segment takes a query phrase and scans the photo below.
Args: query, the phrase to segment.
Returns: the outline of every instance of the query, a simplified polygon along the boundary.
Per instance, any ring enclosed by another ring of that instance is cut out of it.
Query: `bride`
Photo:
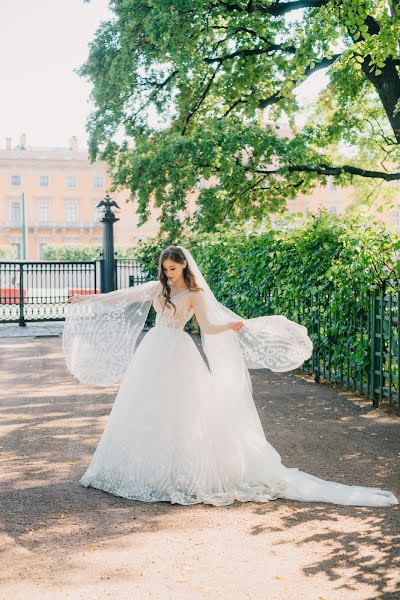
[[[280,498],[312,502],[327,502],[346,505],[383,506],[399,504],[392,492],[371,487],[352,486],[321,479],[295,468],[284,467],[279,454],[266,439],[253,399],[249,368],[266,368],[280,372],[295,369],[311,356],[312,344],[305,327],[280,315],[264,316],[246,320],[218,302],[201,273],[190,251],[178,245],[170,245],[160,254],[158,280],[101,295],[73,296],[67,310],[62,342],[67,368],[80,382],[98,385],[121,384],[106,425],[90,463],[79,483],[122,497],[148,502],[161,501],[186,505],[204,503],[220,506],[239,501],[265,502]],[[184,326],[193,315],[200,326],[202,344],[207,364]],[[136,348],[137,340],[152,304],[156,312],[155,326],[148,331]]]

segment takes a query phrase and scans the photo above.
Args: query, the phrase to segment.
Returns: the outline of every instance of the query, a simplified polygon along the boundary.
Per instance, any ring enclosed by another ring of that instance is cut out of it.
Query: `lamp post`
[[[113,206],[119,209],[118,204],[107,194],[104,200],[99,202],[96,208],[104,207],[104,214],[100,222],[103,222],[103,265],[101,285],[101,293],[107,293],[116,289],[116,275],[114,249],[113,224],[120,219],[118,219],[112,209]]]

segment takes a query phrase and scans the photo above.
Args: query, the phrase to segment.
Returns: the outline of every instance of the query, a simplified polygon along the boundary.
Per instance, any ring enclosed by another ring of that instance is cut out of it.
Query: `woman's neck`
[[[186,284],[183,278],[182,279],[173,285],[170,284],[171,291],[174,292],[178,292],[187,288]]]

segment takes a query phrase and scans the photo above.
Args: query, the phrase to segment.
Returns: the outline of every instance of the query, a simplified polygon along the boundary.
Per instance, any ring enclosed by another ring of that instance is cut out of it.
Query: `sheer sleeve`
[[[84,304],[90,310],[102,312],[103,309],[107,311],[113,306],[117,306],[122,303],[127,304],[141,302],[154,297],[155,293],[162,287],[158,280],[152,280],[138,285],[127,288],[115,290],[107,293],[82,295],[77,294],[79,301],[70,304],[75,307],[78,303],[81,307]],[[67,307],[67,311],[72,311],[76,309]]]
[[[192,293],[191,300],[192,298],[192,306],[198,323],[203,332],[207,334],[212,334],[221,333],[227,331],[231,329],[229,325],[230,321],[222,324],[212,323],[208,314],[205,300],[204,295],[204,291],[197,291]]]
[[[142,330],[153,301],[161,286],[160,281],[154,280],[140,285],[103,294],[83,296],[77,301],[66,306],[65,321],[62,340],[62,345],[67,368],[80,382],[97,385],[107,385],[120,382],[135,351],[137,339]]]

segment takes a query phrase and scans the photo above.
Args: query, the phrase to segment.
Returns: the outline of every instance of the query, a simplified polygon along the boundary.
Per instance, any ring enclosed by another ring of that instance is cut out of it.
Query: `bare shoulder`
[[[201,296],[201,294],[204,294],[204,291],[201,289],[197,290],[189,290],[189,300],[193,307],[195,305]]]
[[[204,294],[204,290],[203,289],[199,289],[197,290],[189,290],[190,294],[194,297],[198,297],[199,295]]]

